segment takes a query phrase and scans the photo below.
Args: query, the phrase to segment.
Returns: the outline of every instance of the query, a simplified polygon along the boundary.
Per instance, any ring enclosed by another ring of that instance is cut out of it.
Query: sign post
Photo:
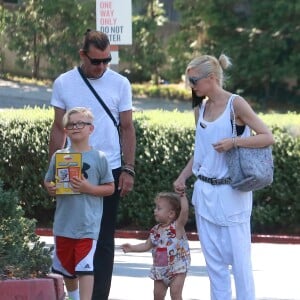
[[[111,45],[112,63],[118,65],[119,61],[118,50],[119,45],[132,45],[132,11],[131,0],[96,0],[96,30],[103,32],[108,36]]]

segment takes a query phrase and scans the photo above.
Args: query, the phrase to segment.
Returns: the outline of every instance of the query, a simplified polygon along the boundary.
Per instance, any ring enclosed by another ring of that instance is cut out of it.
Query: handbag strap
[[[232,136],[233,138],[237,137],[236,120],[233,104],[233,102],[236,96],[235,94],[232,94],[229,100],[230,102],[230,108],[232,119]]]
[[[119,133],[119,126],[117,122],[109,109],[100,96],[92,86],[82,71],[82,70],[78,65],[78,71],[86,84],[90,89],[96,98],[102,106],[113,122],[118,131],[118,135]]]

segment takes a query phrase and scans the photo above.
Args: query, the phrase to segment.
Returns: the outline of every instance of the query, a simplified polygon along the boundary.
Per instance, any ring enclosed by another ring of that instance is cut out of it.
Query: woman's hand
[[[179,176],[174,182],[173,184],[174,190],[175,192],[179,194],[183,194],[185,191],[186,187],[185,183],[185,179],[183,177]]]
[[[216,143],[212,144],[213,148],[218,152],[220,153],[225,152],[235,147],[235,139],[237,138],[227,138],[222,140],[221,140]]]

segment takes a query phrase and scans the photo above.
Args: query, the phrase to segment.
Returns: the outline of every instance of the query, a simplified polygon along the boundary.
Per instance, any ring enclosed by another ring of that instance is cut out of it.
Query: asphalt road
[[[25,106],[36,107],[50,107],[50,100],[52,91],[52,87],[34,85],[32,84],[26,84],[10,81],[0,79],[0,108],[24,108]],[[187,102],[156,99],[133,99],[133,105],[135,110],[149,110],[156,109],[169,110],[171,111],[176,109],[179,111],[191,111],[191,103]]]

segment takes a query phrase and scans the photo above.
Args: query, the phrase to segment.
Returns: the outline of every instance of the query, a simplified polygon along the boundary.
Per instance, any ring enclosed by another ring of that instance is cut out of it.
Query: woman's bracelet
[[[237,148],[236,141],[236,137],[232,137],[232,143],[234,148]]]
[[[133,177],[135,177],[135,173],[134,169],[129,168],[125,165],[126,166],[123,166],[121,170],[127,173]]]

